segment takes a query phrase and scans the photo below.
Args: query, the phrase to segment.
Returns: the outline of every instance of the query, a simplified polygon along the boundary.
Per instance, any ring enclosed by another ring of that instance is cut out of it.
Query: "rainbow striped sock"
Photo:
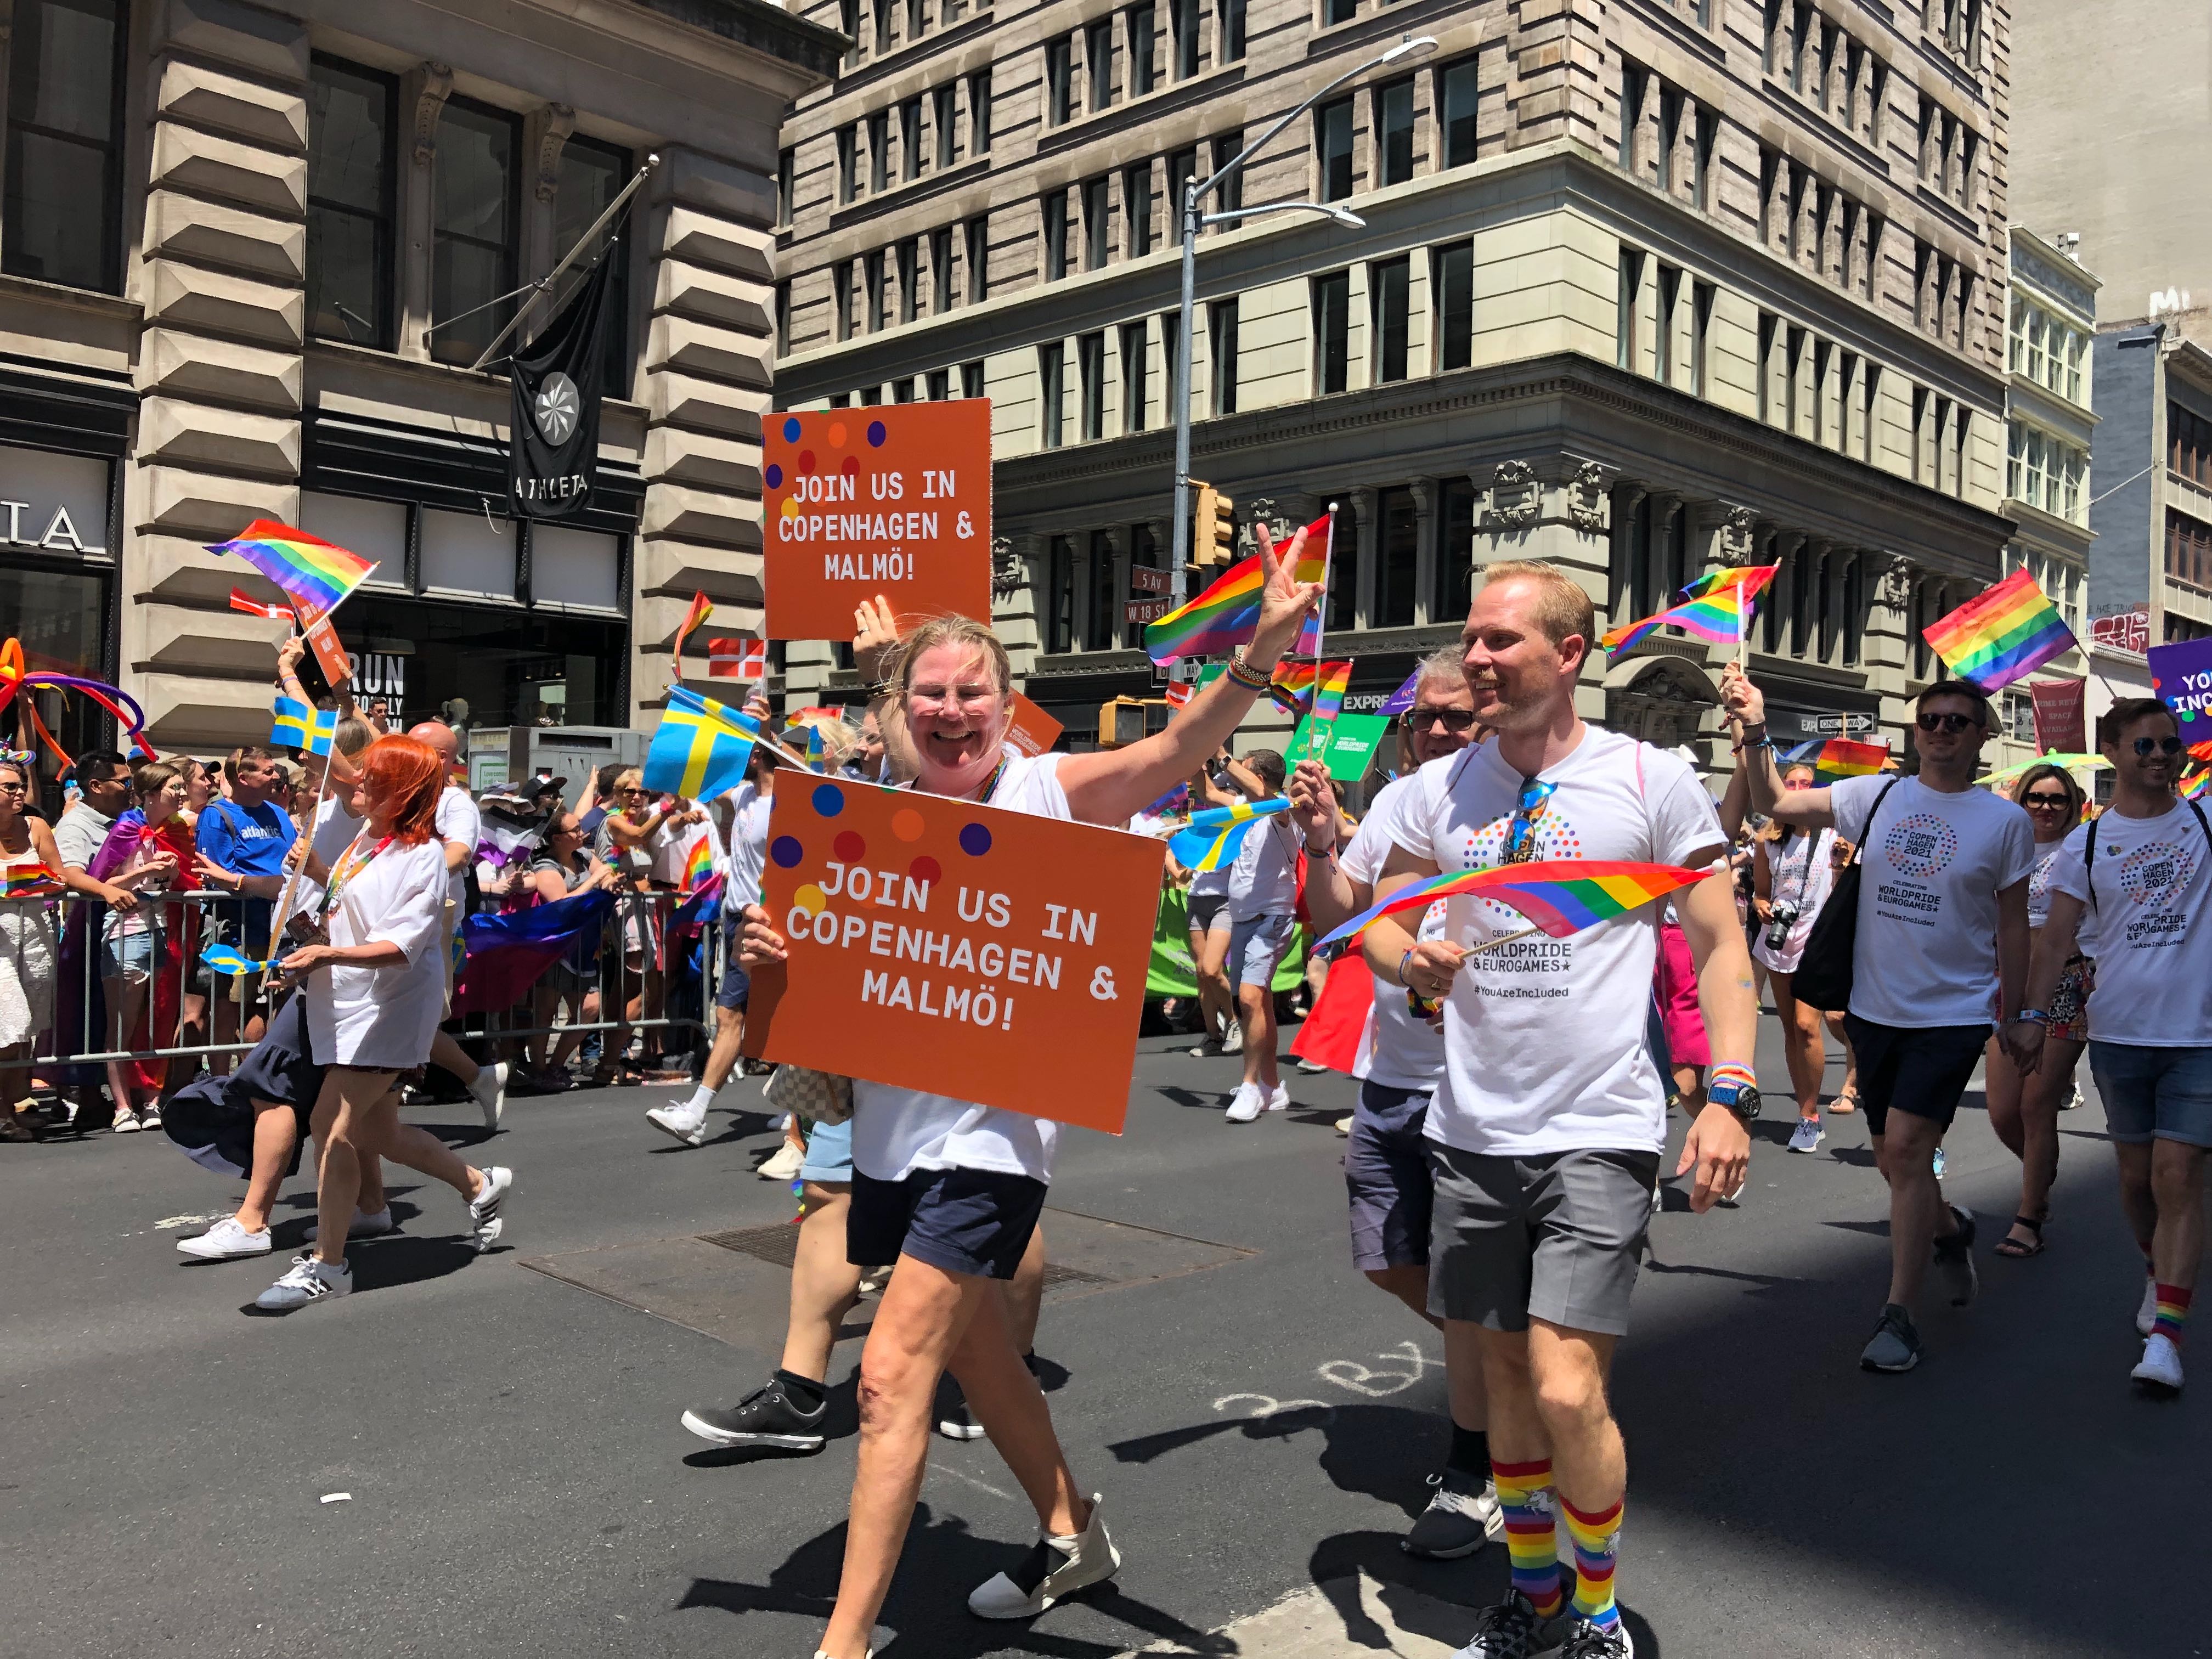
[[[2163,1334],[2178,1346],[2181,1340],[2182,1330],[2193,1294],[2192,1289],[2160,1283],[2155,1285],[2155,1313],[2152,1335]]]
[[[1551,1464],[1549,1459],[1520,1463],[1500,1462],[1492,1458],[1492,1468],[1504,1519],[1510,1558],[1511,1586],[1528,1598],[1541,1618],[1551,1619],[1560,1612],[1563,1596],[1554,1521],[1555,1494],[1551,1485]]]
[[[1573,1601],[1575,1613],[1602,1630],[1610,1631],[1619,1626],[1620,1617],[1614,1595],[1614,1575],[1624,1500],[1617,1500],[1605,1510],[1592,1512],[1581,1511],[1562,1496],[1559,1503],[1565,1512],[1575,1557],[1577,1581]]]

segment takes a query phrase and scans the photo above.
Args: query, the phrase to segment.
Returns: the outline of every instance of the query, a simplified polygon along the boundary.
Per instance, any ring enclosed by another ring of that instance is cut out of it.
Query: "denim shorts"
[[[158,925],[116,936],[106,937],[102,939],[100,969],[103,978],[142,981],[149,977],[161,951],[161,937]]]
[[[799,1175],[802,1180],[818,1182],[849,1182],[853,1180],[852,1155],[852,1122],[849,1117],[841,1124],[814,1121],[807,1135],[805,1162]]]
[[[736,913],[727,913],[723,921],[724,957],[714,1000],[716,1007],[741,1012],[747,1008],[750,978],[738,958],[738,939],[743,922]]]
[[[2110,1138],[2118,1144],[2146,1144],[2156,1139],[2171,1140],[2203,1148],[2212,1147],[2212,1047],[2157,1047],[2093,1041],[2088,1045],[2092,1072],[2105,1107]]]
[[[1232,920],[1226,969],[1236,986],[1254,985],[1265,988],[1271,986],[1277,969],[1295,932],[1295,918],[1288,915],[1266,915],[1249,920]]]

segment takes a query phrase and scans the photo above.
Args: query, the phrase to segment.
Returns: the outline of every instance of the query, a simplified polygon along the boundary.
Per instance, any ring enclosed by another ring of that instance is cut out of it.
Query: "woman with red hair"
[[[507,1169],[477,1170],[453,1155],[435,1137],[398,1121],[398,1077],[425,1061],[444,1012],[447,872],[443,848],[432,831],[445,769],[436,751],[410,737],[387,736],[363,752],[349,806],[364,827],[331,871],[322,909],[328,942],[307,945],[284,958],[284,971],[306,975],[307,1022],[314,1062],[328,1068],[311,1118],[319,1145],[319,1229],[314,1252],[301,1255],[256,1304],[266,1310],[288,1310],[350,1292],[353,1280],[344,1256],[366,1160],[385,1155],[447,1182],[468,1200],[477,1249],[488,1249],[501,1232],[500,1204],[513,1179]]]

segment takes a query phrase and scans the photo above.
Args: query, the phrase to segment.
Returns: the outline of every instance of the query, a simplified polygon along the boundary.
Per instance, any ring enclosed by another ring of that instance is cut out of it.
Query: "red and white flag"
[[[732,638],[711,638],[708,642],[708,671],[710,678],[732,678],[751,684],[763,679],[767,671],[767,642],[762,639],[741,636]]]
[[[230,605],[234,611],[269,619],[279,620],[289,623],[295,622],[295,612],[289,607],[279,605],[265,605],[252,599],[239,589],[232,588],[229,596]]]
[[[1197,688],[1194,682],[1179,680],[1170,682],[1164,690],[1164,701],[1172,708],[1180,709],[1190,702]]]

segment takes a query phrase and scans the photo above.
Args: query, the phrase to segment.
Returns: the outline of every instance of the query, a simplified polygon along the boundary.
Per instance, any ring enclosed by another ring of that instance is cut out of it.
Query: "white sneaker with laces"
[[[149,1131],[161,1129],[161,1121],[158,1102],[149,1105],[139,1114],[139,1125],[142,1129]]]
[[[1012,1572],[1000,1572],[971,1593],[968,1604],[972,1613],[982,1618],[1007,1620],[1030,1618],[1080,1589],[1113,1577],[1122,1562],[1103,1523],[1101,1498],[1094,1493],[1090,1499],[1091,1515],[1083,1534],[1072,1536],[1041,1535],[1029,1557]]]
[[[805,1149],[786,1141],[756,1171],[762,1179],[786,1183],[798,1176],[805,1163]]]
[[[234,1215],[222,1218],[201,1235],[179,1241],[176,1247],[180,1254],[199,1261],[222,1261],[268,1254],[272,1248],[269,1231],[251,1231],[242,1227]]]
[[[1787,1151],[1795,1153],[1810,1154],[1817,1152],[1825,1137],[1825,1131],[1820,1119],[1800,1117],[1788,1143]]]
[[[492,1166],[481,1170],[486,1183],[469,1205],[477,1251],[486,1253],[498,1242],[503,1231],[502,1200],[511,1189],[514,1178],[511,1170],[502,1166]]]
[[[350,1293],[353,1287],[350,1267],[326,1265],[310,1254],[295,1257],[289,1269],[270,1287],[256,1298],[256,1306],[265,1310],[289,1311],[317,1301],[328,1300]]]
[[[1241,1083],[1232,1095],[1224,1115],[1228,1122],[1242,1124],[1256,1121],[1266,1109],[1266,1099],[1255,1084]]]
[[[1302,1058],[1297,1061],[1296,1068],[1300,1073],[1312,1075],[1327,1072],[1330,1068],[1312,1060]]]
[[[141,1129],[142,1124],[137,1114],[126,1109],[116,1112],[111,1127],[112,1132],[117,1133],[137,1133]]]
[[[375,1212],[357,1212],[349,1224],[347,1236],[349,1241],[384,1236],[397,1231],[389,1204]],[[306,1242],[313,1243],[319,1236],[319,1224],[311,1224],[304,1234]]]
[[[2156,1285],[2154,1278],[2146,1274],[2142,1300],[2136,1316],[2135,1323],[2139,1334],[2147,1338],[2150,1336],[2154,1327],[2157,1304]]]
[[[1269,1111],[1285,1111],[1291,1103],[1286,1086],[1279,1083],[1267,1098],[1267,1108]]]
[[[667,1106],[649,1109],[645,1115],[651,1124],[684,1145],[696,1147],[706,1139],[706,1119],[703,1111],[696,1115],[686,1110],[684,1102],[672,1101]]]
[[[2183,1388],[2183,1372],[2178,1346],[2165,1334],[2155,1334],[2147,1339],[2141,1359],[2130,1374],[2133,1380],[2150,1389],[2176,1394]]]
[[[500,1127],[510,1070],[509,1064],[502,1063],[480,1066],[476,1080],[470,1085],[469,1092],[480,1106],[487,1131],[496,1131]]]

